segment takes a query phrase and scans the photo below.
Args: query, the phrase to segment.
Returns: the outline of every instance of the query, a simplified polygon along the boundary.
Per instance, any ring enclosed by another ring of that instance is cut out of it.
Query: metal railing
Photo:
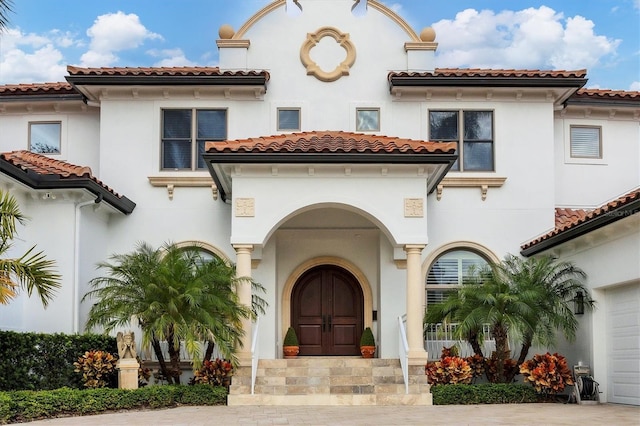
[[[408,372],[408,353],[409,349],[408,344],[406,333],[406,315],[398,316],[399,338],[399,354],[401,367],[405,386],[405,393],[408,394],[409,393]]]
[[[257,317],[254,324],[252,336],[251,355],[251,393],[253,396],[255,389],[255,385],[257,374],[257,370],[259,358],[259,341],[258,337],[259,325],[259,317]]]
[[[440,358],[443,347],[450,347],[456,345],[459,351],[459,356],[464,357],[475,355],[469,343],[454,336],[458,325],[457,323],[442,323],[432,324],[425,324],[425,348],[428,352],[429,360],[436,360]],[[482,348],[484,355],[489,356],[495,349],[495,340],[490,337],[490,329],[488,323],[483,326],[483,333],[485,337]]]

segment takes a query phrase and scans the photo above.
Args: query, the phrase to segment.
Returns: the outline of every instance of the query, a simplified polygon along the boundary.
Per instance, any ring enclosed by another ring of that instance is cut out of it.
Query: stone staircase
[[[399,359],[365,359],[358,357],[303,357],[294,359],[259,360],[254,395],[251,395],[251,367],[240,367],[233,378],[228,399],[228,405],[432,405],[432,398],[422,365],[409,367],[409,394],[406,393]]]

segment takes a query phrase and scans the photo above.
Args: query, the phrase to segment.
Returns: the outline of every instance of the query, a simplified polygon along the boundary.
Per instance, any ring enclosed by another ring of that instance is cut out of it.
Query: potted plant
[[[363,358],[373,358],[376,349],[374,336],[370,327],[366,327],[363,332],[361,337],[360,344],[360,348]]]
[[[286,333],[283,343],[283,348],[284,358],[288,359],[289,358],[296,358],[299,352],[299,344],[297,336],[295,331],[293,327],[289,327]]]

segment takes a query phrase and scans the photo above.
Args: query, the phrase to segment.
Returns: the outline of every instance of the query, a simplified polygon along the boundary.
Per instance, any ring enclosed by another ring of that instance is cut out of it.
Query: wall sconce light
[[[575,296],[573,300],[574,304],[574,313],[578,315],[583,315],[584,313],[584,295],[582,291],[578,291]]]

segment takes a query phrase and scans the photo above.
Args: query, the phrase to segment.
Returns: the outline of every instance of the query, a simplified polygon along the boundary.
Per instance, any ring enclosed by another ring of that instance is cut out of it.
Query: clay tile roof
[[[336,131],[320,131],[318,132],[305,132],[221,142],[207,142],[205,148],[206,152],[237,153],[360,153],[400,154],[402,153],[417,154],[455,153],[456,143],[443,143],[422,141],[367,134]]]
[[[640,103],[640,91],[624,91],[620,90],[600,89],[580,89],[572,96],[575,98],[603,99],[614,100],[634,100]]]
[[[540,243],[558,235],[562,234],[579,226],[607,216],[614,218],[623,218],[626,214],[621,213],[616,215],[615,211],[624,207],[634,202],[640,201],[640,187],[595,209],[591,210],[560,208],[556,208],[555,215],[555,228],[551,231],[521,246],[522,250],[529,249]]]
[[[53,94],[58,95],[79,94],[69,83],[57,82],[55,83],[42,83],[22,84],[0,85],[0,97],[5,96],[9,96],[22,95],[26,96],[35,95],[49,95]]]
[[[437,68],[432,72],[394,72],[390,73],[389,78],[399,76],[413,76],[418,77],[423,76],[446,77],[502,77],[559,78],[584,78],[586,75],[586,69],[572,71],[564,70],[548,70],[504,69],[457,68]]]
[[[135,204],[122,195],[117,193],[95,177],[89,167],[77,166],[64,161],[53,159],[43,155],[24,150],[19,150],[0,154],[0,170],[36,189],[75,188],[83,188],[91,190],[97,194],[106,195],[107,202],[127,214],[133,210]],[[35,179],[28,179],[29,176],[35,176]]]
[[[233,75],[248,76],[268,75],[267,71],[222,71],[217,67],[113,67],[87,68],[72,66],[67,66],[67,70],[70,76],[223,76],[221,75],[229,76]]]

